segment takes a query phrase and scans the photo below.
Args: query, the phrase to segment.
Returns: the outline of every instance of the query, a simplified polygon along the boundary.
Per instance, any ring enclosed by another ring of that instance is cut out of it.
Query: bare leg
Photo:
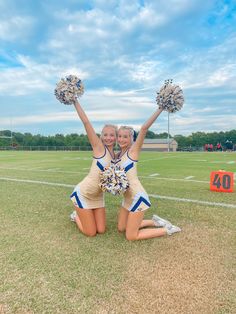
[[[92,236],[96,235],[96,233],[104,233],[105,231],[106,216],[105,215],[105,208],[87,209],[76,208],[77,215],[75,217],[75,221],[77,225],[81,232],[85,234],[85,235]],[[94,226],[95,223],[95,228]]]
[[[93,210],[94,216],[95,217],[96,229],[97,233],[101,234],[104,233],[105,233],[106,225],[106,218],[105,209],[104,207],[102,208],[97,208]]]
[[[96,235],[97,231],[95,217],[92,209],[88,209],[78,208],[76,206],[76,210],[77,214],[75,220],[76,223],[81,232],[86,235],[91,237]]]
[[[120,232],[124,232],[126,230],[126,226],[129,212],[125,209],[126,208],[121,207],[118,215],[118,231]]]
[[[164,228],[157,228],[143,229],[139,230],[140,227],[143,220],[144,214],[144,212],[135,212],[137,213],[128,212],[128,216],[126,228],[126,236],[127,240],[131,240],[131,241],[135,240],[139,240],[153,238],[163,236],[167,234],[167,230]]]
[[[149,227],[156,227],[153,221],[154,220],[149,219],[151,220],[142,220],[140,227],[140,228]]]
[[[118,217],[118,231],[123,232],[126,230],[126,226],[129,213],[129,211],[122,207],[121,206],[120,211]],[[142,220],[141,225],[140,223],[140,228],[149,227],[156,227],[153,221],[153,220],[149,219],[151,220]]]

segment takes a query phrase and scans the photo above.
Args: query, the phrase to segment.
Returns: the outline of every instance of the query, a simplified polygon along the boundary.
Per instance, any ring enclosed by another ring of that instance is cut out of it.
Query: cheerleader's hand
[[[75,106],[76,103],[78,103],[78,98],[74,95],[72,98],[72,102]]]

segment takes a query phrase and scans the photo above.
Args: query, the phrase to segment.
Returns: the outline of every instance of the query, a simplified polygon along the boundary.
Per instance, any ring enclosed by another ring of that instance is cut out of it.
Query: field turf
[[[21,314],[42,313],[176,313],[186,314],[191,313],[215,314],[234,313],[236,308],[235,283],[235,262],[236,192],[230,193],[211,192],[209,188],[210,173],[221,169],[236,173],[236,153],[202,153],[184,152],[168,153],[142,152],[138,166],[139,177],[150,197],[152,205],[144,217],[149,218],[155,213],[169,220],[182,228],[182,232],[171,236],[134,242],[128,242],[123,234],[119,234],[116,228],[117,214],[122,198],[106,194],[107,230],[105,234],[90,238],[84,236],[69,219],[69,215],[73,209],[69,196],[74,186],[88,173],[91,163],[91,152],[34,152],[0,151],[0,217],[1,221],[0,236],[0,313],[17,313]]]

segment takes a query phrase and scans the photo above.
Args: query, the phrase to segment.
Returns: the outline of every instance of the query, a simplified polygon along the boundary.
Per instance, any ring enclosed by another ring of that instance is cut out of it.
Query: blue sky
[[[236,1],[192,0],[129,0],[99,0],[89,1],[69,0],[65,1],[51,0],[0,0],[0,130],[11,128],[15,131],[47,135],[59,133],[84,133],[83,127],[72,106],[66,106],[58,102],[54,95],[54,88],[59,79],[69,74],[76,74],[84,81],[85,93],[81,99],[81,103],[98,133],[103,124],[108,123],[132,125],[138,130],[142,124],[152,113],[156,107],[155,99],[157,90],[163,85],[165,79],[171,78],[184,90],[185,104],[181,111],[170,116],[170,135],[182,134],[187,135],[199,131],[207,132],[232,130],[236,128]],[[151,129],[155,133],[167,132],[167,113],[163,113]]]

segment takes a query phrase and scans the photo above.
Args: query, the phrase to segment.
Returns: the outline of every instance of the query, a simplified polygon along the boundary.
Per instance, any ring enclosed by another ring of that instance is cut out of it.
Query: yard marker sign
[[[224,192],[233,192],[234,180],[234,174],[233,172],[229,172],[222,170],[217,171],[211,172],[210,181],[210,189],[211,191]]]

